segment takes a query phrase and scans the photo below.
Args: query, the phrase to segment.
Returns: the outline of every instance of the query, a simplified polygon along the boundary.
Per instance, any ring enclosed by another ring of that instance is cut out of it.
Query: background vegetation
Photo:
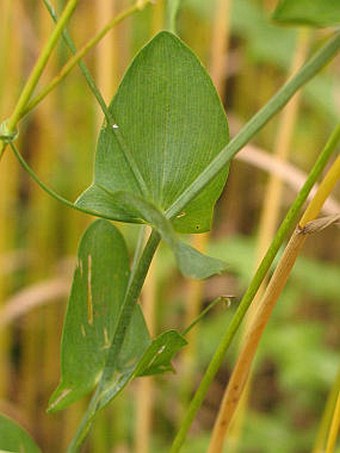
[[[227,185],[216,209],[214,229],[210,235],[199,235],[191,240],[201,249],[207,248],[230,264],[228,273],[201,283],[184,280],[178,273],[169,250],[162,246],[154,261],[142,297],[150,330],[154,335],[166,327],[185,328],[201,309],[221,294],[232,296],[230,306],[217,305],[191,334],[190,345],[175,361],[176,374],[138,380],[101,415],[92,432],[87,448],[94,452],[166,452],[185,408],[204,371],[267,244],[323,146],[339,118],[339,61],[334,61],[307,86],[234,160]],[[11,153],[6,151],[0,166],[0,209],[2,217],[0,240],[0,411],[11,416],[25,426],[45,452],[64,452],[81,416],[87,401],[77,403],[61,413],[47,415],[45,411],[48,400],[59,379],[59,352],[61,331],[78,241],[90,218],[66,208],[51,199],[24,173]],[[258,354],[249,401],[242,421],[231,432],[227,451],[300,453],[310,451],[315,439],[328,392],[336,378],[339,362],[339,259],[340,237],[334,226],[309,239],[297,263],[267,329]],[[178,35],[193,48],[209,71],[220,93],[227,113],[232,135],[262,106],[311,52],[318,48],[329,34],[329,29],[312,31],[275,25],[269,19],[276,2],[255,0],[216,1],[182,0],[178,17]],[[74,200],[90,183],[97,135],[102,121],[102,115],[79,70],[75,69],[21,124],[17,142],[25,157],[41,178],[70,200]],[[42,1],[3,0],[0,6],[0,117],[8,117],[42,46],[54,26]],[[166,4],[159,0],[123,21],[84,59],[106,99],[110,100],[134,53],[165,25]],[[184,452],[203,452],[207,446],[211,430],[237,351],[235,343],[215,381],[195,422]],[[68,30],[79,47],[113,16],[133,3],[127,0],[98,0],[90,2],[80,2]],[[60,43],[42,78],[42,86],[53,77],[69,56],[67,48]],[[131,252],[135,246],[137,226],[124,226]],[[325,208],[327,213],[339,212],[338,190]],[[273,178],[282,169],[279,181]],[[57,1],[57,11],[63,2]]]

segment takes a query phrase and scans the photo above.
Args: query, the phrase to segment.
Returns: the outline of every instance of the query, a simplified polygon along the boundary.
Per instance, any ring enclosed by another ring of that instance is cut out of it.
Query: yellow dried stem
[[[7,63],[1,65],[0,72],[1,91],[0,102],[0,113],[1,117],[7,115],[11,102],[11,93],[17,91],[21,82],[20,78],[23,58],[22,46],[20,46],[18,33],[16,32],[17,28],[22,22],[22,7],[19,1],[17,9],[13,0],[6,0],[1,4],[0,25],[0,49],[1,61]],[[19,183],[18,178],[18,167],[10,154],[1,161],[0,196],[0,210],[2,217],[0,232],[0,255],[4,257],[8,251],[15,249],[15,240],[16,233],[14,213]],[[11,370],[9,355],[11,339],[11,333],[7,330],[1,329],[0,336],[0,399],[5,398],[9,382]],[[0,272],[0,307],[2,307],[12,283],[12,276]],[[8,268],[8,261],[6,259],[3,268]],[[0,148],[3,146],[0,142]]]
[[[215,12],[215,16],[212,33],[211,44],[211,54],[210,75],[221,98],[224,99],[225,89],[225,83],[227,72],[227,60],[230,36],[230,15],[232,0],[217,0],[217,4]]]
[[[316,437],[312,453],[325,453],[325,446],[330,433],[329,427],[331,426],[333,420],[336,415],[335,407],[338,400],[338,396],[340,391],[340,369],[339,367],[338,372],[328,396],[327,400],[322,416]]]
[[[213,431],[211,442],[208,453],[218,453],[222,451],[225,435],[230,424],[235,411],[245,387],[260,339],[274,307],[289,277],[291,270],[308,235],[311,231],[315,232],[315,227],[311,229],[311,223],[319,213],[323,203],[336,184],[340,177],[340,157],[338,157],[321,183],[315,196],[306,210],[299,224],[293,233],[289,242],[275,270],[263,297],[261,300],[247,331],[245,339],[227,387]]]
[[[328,437],[325,453],[333,453],[335,448],[338,435],[340,427],[340,391],[339,389],[337,399],[331,424]]]
[[[255,268],[259,265],[274,236],[277,225],[279,220],[281,205],[283,186],[284,182],[280,177],[273,172],[270,175],[268,183],[265,191],[266,195],[264,201],[260,220],[258,241],[257,244]],[[301,93],[300,90],[291,100],[279,116],[279,124],[273,154],[280,163],[285,164],[288,160],[290,152],[291,144],[300,104]],[[298,72],[306,58],[309,47],[309,41],[310,33],[306,30],[300,30],[296,47],[289,73],[291,77]],[[242,401],[239,405],[238,410],[233,422],[231,435],[232,441],[232,449],[236,448],[237,438],[241,432],[247,406],[247,401],[250,390],[249,388],[243,392]],[[263,295],[265,289],[266,281],[264,281],[261,286],[247,314],[245,329],[251,322],[256,309]],[[249,379],[248,388],[252,384]]]

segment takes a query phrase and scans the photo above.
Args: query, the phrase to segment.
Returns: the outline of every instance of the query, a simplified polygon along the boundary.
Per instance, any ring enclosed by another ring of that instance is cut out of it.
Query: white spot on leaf
[[[166,347],[164,344],[157,352],[158,355],[162,354],[166,348]]]
[[[60,403],[72,390],[73,389],[67,388],[69,389],[64,389],[56,400],[51,404],[49,408],[50,410],[52,409]]]
[[[110,342],[108,334],[107,328],[104,327],[103,331],[104,341],[103,349],[108,349],[110,346]]]

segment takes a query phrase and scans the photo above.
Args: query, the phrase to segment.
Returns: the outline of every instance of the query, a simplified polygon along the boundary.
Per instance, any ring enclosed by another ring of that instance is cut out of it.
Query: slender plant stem
[[[184,337],[185,336],[197,325],[195,324],[199,323],[208,313],[212,309],[218,304],[222,302],[224,302],[227,306],[229,308],[231,304],[231,297],[225,296],[219,296],[211,302],[209,304],[205,309],[200,312],[198,316],[194,319],[192,321],[181,333]]]
[[[339,431],[340,423],[340,389],[338,386],[337,392],[337,396],[336,400],[333,414],[331,422],[326,446],[325,453],[333,453],[336,446],[336,443]]]
[[[310,231],[318,231],[318,228],[314,228],[315,224],[314,220],[318,216],[322,206],[333,189],[340,176],[340,157],[338,157],[321,183],[315,196],[310,203],[298,225],[295,229],[283,253],[263,296],[257,305],[256,311],[248,323],[244,340],[222,401],[213,431],[208,453],[219,453],[223,450],[224,439],[245,388],[246,384],[257,349],[265,328],[268,323],[273,310],[287,282],[296,261]],[[312,230],[309,222],[314,224]]]
[[[56,45],[59,38],[67,23],[76,7],[78,0],[69,0],[64,9],[56,26],[42,50],[40,55],[23,89],[15,107],[10,117],[6,122],[6,133],[10,136],[14,134],[16,130],[17,124],[20,120],[28,102],[30,99],[32,94],[38,83],[44,69],[53,50]],[[7,145],[7,141],[3,140],[0,146],[0,160]]]
[[[122,135],[118,129],[110,128],[111,133],[114,134],[120,145],[127,162],[135,178],[137,184],[144,195],[148,194],[147,186],[141,173],[135,162],[133,155],[129,149]],[[91,91],[95,97],[101,108],[108,124],[114,125],[115,121],[105,102],[105,101],[100,91],[85,64],[81,59],[82,55],[76,59],[74,64],[78,64],[86,80]],[[136,1],[136,3],[133,7],[129,8],[109,22],[90,42],[94,42],[99,35],[100,39],[104,37],[103,31],[109,31],[110,29],[109,25],[113,26],[133,13],[138,11],[145,7],[151,0]],[[77,52],[73,41],[66,29],[64,29],[63,36],[64,40],[74,56],[70,61],[74,61],[76,56],[82,51]],[[50,3],[49,0],[44,0],[44,3],[53,20],[57,22],[57,16]],[[117,18],[120,19],[117,23]]]
[[[189,202],[193,200],[204,188],[225,166],[250,139],[287,103],[294,94],[328,63],[336,56],[340,49],[340,32],[338,32],[304,65],[300,71],[277,92],[271,99],[243,128],[215,158],[211,162],[197,178],[192,183],[177,199],[171,207],[167,210],[166,214],[168,218],[172,218],[179,214]]]
[[[325,447],[331,424],[337,399],[340,391],[340,367],[331,389],[329,393],[325,407],[322,416],[313,448],[312,453],[321,453],[325,452]]]
[[[311,171],[305,183],[287,214],[276,234],[272,243],[259,266],[248,288],[245,293],[235,314],[228,328],[223,336],[200,384],[190,404],[186,415],[175,438],[170,452],[175,453],[179,451],[185,440],[188,431],[194,418],[204,399],[209,387],[222,363],[226,352],[230,345],[250,305],[269,269],[274,259],[288,232],[296,222],[298,214],[306,199],[311,189],[317,180],[324,168],[338,143],[340,139],[340,123],[333,132],[330,138]]]
[[[101,108],[106,119],[109,124],[113,121],[107,106],[96,84],[87,67],[85,63],[80,59],[78,62],[79,67],[91,91],[95,97]],[[70,35],[65,28],[62,35],[64,41],[69,48],[72,53],[76,54],[77,51],[74,43]],[[58,18],[49,0],[43,0],[46,7],[54,22],[58,22]]]
[[[328,177],[323,180],[318,189],[316,193],[305,212],[301,219],[299,224],[302,229],[306,224],[317,216],[320,210],[328,196],[335,184],[339,181],[340,175],[340,157],[339,155],[335,162],[332,166],[328,173]],[[340,125],[339,123],[338,129],[340,129]]]
[[[153,230],[144,249],[143,253],[138,263],[132,270],[124,301],[121,308],[117,322],[117,328],[108,355],[108,357],[104,371],[96,391],[93,396],[87,410],[71,443],[68,450],[69,453],[77,452],[89,432],[92,422],[97,412],[108,404],[112,398],[109,391],[111,379],[116,367],[117,360],[136,304],[138,299],[152,259],[160,241],[160,235],[154,230]]]
[[[87,214],[98,217],[98,213],[85,208],[79,206],[73,203],[67,199],[60,195],[50,188],[43,182],[29,165],[20,153],[16,146],[13,142],[9,142],[12,150],[15,156],[19,162],[25,170],[39,186],[46,193],[57,201],[68,207]],[[101,215],[99,216],[111,220],[109,216]]]
[[[281,209],[281,201],[283,190],[283,180],[273,172],[269,177],[265,191],[265,195],[261,212],[256,250],[256,257],[254,265],[254,269],[256,269],[264,254],[268,248],[275,234],[279,221]],[[286,163],[288,159],[291,147],[291,141],[297,120],[302,92],[298,91],[291,99],[279,115],[279,122],[272,154],[282,163]],[[232,439],[233,449],[236,451],[238,443],[244,423],[251,386],[252,374],[250,371],[247,381],[247,387],[243,390],[241,399],[238,403],[237,409],[228,433],[229,440]],[[289,74],[294,75],[301,67],[307,56],[309,47],[310,37],[310,30],[301,29],[299,33],[295,51],[292,60]],[[264,280],[250,307],[243,330],[245,332],[252,321],[264,292],[266,284],[266,280]],[[224,431],[218,420],[222,418],[218,415],[214,425],[212,439],[209,447],[213,452],[219,441],[218,432],[222,441],[220,443],[222,449],[224,437]],[[220,429],[216,428],[219,424]]]
[[[33,109],[57,86],[71,71],[90,50],[99,43],[108,32],[114,27],[128,17],[141,10],[141,6],[136,3],[117,15],[110,21],[92,38],[80,49],[77,51],[63,67],[57,76],[33,99],[27,104],[25,109],[22,113],[23,116]],[[51,14],[53,10],[47,0],[45,0],[45,4]],[[144,2],[144,6],[150,2]]]
[[[170,32],[175,33],[176,33],[177,26],[176,28],[176,22],[177,14],[179,9],[180,3],[181,0],[167,0],[167,28]]]

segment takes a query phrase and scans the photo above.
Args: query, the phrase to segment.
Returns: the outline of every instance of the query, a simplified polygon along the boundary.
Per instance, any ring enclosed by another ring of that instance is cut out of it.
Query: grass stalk
[[[7,0],[1,4],[0,27],[0,53],[3,61],[7,62],[0,67],[1,94],[0,99],[0,116],[5,115],[10,107],[10,96],[11,90],[18,88],[23,56],[22,50],[19,44],[17,33],[15,31],[15,24],[16,20],[20,23],[20,14],[21,10],[14,8],[14,2]],[[18,174],[18,170],[10,155],[4,158],[2,162],[2,175],[0,179],[0,211],[4,219],[1,223],[0,246],[0,256],[5,256],[6,252],[15,249],[16,226],[14,213],[16,206],[16,199],[19,185]],[[9,328],[5,328],[0,330],[0,400],[5,399],[11,374],[11,364],[9,360],[9,352],[11,348],[12,336]],[[2,307],[12,287],[12,275],[0,272],[0,307]]]
[[[275,233],[279,219],[281,204],[283,186],[282,179],[275,175],[271,175],[268,182],[265,192],[266,193],[260,221],[258,245],[257,244],[258,263],[262,258],[270,243]],[[292,138],[297,120],[301,97],[300,90],[289,102],[280,115],[279,122],[273,154],[284,163],[288,160],[290,151]],[[289,73],[293,76],[297,73],[305,60],[309,47],[309,33],[305,30],[300,30],[297,44],[291,67]]]
[[[340,426],[340,390],[338,387],[338,392],[336,402],[332,419],[326,446],[325,453],[333,453],[335,448]]]
[[[21,390],[21,400],[25,406],[29,400],[30,418],[35,419],[45,446],[49,445],[49,436],[54,425],[51,419],[46,417],[39,401],[47,398],[50,388],[41,386],[41,382],[52,383],[57,370],[54,351],[58,354],[59,348],[59,338],[54,334],[57,315],[60,310],[59,304],[52,304],[50,307],[31,311],[25,319],[25,328],[22,341],[23,372]],[[56,217],[56,205],[49,202],[34,181],[30,180],[29,185],[30,195],[28,209],[30,221],[27,231],[27,246],[34,257],[34,265],[30,266],[26,275],[26,284],[48,277],[55,253],[58,248],[55,231]],[[35,117],[35,126],[38,133],[35,142],[35,149],[31,156],[32,164],[40,174],[48,175],[51,168],[56,168],[56,151],[54,134],[50,130],[50,120],[56,107],[55,98],[52,94]],[[37,19],[37,33],[39,37],[49,36],[53,30],[53,26],[42,8],[39,8],[39,15]],[[41,81],[48,77],[53,72],[55,63],[53,59],[41,76]],[[36,379],[36,370],[40,370],[40,380]],[[39,219],[39,228],[37,228],[37,219]]]
[[[25,109],[22,112],[22,117],[33,109],[64,79],[88,52],[98,44],[111,29],[128,17],[141,10],[141,6],[139,6],[138,2],[127,8],[112,19],[92,38],[73,55],[48,85],[34,98],[27,104]],[[150,2],[150,0],[142,4],[145,6]]]
[[[336,56],[340,49],[340,32],[338,32],[305,64],[297,74],[282,87],[258,113],[254,115],[251,119],[242,129],[221,151],[192,183],[177,199],[173,205],[166,212],[168,218],[172,218],[179,214],[189,202],[195,198],[204,188],[221,170],[254,136],[276,113],[282,109],[296,92],[311,79],[328,63]]]
[[[79,0],[69,0],[64,9],[54,29],[47,42],[44,46],[37,61],[34,66],[22,91],[11,115],[6,122],[5,127],[4,134],[11,138],[16,132],[17,125],[20,120],[31,97],[37,85],[51,55],[53,50],[56,45],[59,38],[76,7]],[[7,144],[5,140],[2,140],[0,146],[0,161]]]
[[[283,180],[274,174],[271,174],[265,191],[265,196],[260,220],[257,244],[255,269],[259,264],[269,246],[274,236],[279,220],[283,187]],[[290,151],[291,143],[298,114],[301,97],[301,91],[298,91],[291,99],[287,105],[280,114],[278,128],[273,152],[274,156],[284,163],[288,160]],[[236,413],[233,420],[229,435],[233,440],[233,449],[236,445],[238,435],[240,435],[247,407],[247,401],[250,391],[251,381],[251,374],[249,374],[248,382],[244,390]],[[309,49],[309,39],[310,33],[305,30],[300,30],[297,43],[289,73],[291,78],[297,73],[305,60]],[[245,332],[251,323],[257,307],[264,293],[265,279],[249,309],[246,319]]]
[[[325,453],[325,445],[326,445],[329,432],[329,428],[331,425],[333,415],[335,412],[334,408],[335,408],[340,388],[340,367],[339,369],[333,385],[329,393],[325,407],[321,419],[319,427],[313,448],[312,453]]]
[[[156,0],[158,1],[154,4],[153,9],[151,21],[151,34],[154,35],[160,31],[164,28],[165,10],[165,6],[166,0]]]
[[[114,26],[113,25],[110,35],[106,35],[98,44],[96,48],[96,75],[97,85],[107,105],[112,97],[112,93],[116,91],[118,84],[118,41]],[[113,17],[116,19],[117,1],[108,2],[105,0],[98,1],[96,8],[96,20],[99,31],[105,28],[107,19]],[[102,125],[101,124],[97,124],[98,128]],[[99,114],[97,118],[102,118]]]
[[[227,72],[227,59],[230,37],[230,16],[232,0],[218,0],[216,8],[214,21],[212,29],[211,50],[211,60],[209,72],[216,88],[222,100],[224,99],[226,86],[225,84]]]
[[[333,132],[331,136],[312,169],[304,185],[287,214],[276,234],[267,252],[257,270],[240,303],[236,312],[218,346],[195,394],[190,404],[187,412],[171,447],[171,453],[177,453],[183,444],[192,422],[204,399],[209,387],[222,363],[226,352],[230,345],[250,305],[267,273],[287,234],[295,223],[300,210],[304,203],[311,189],[325,167],[340,139],[340,123]]]
[[[286,284],[296,260],[309,234],[318,230],[310,226],[319,213],[323,204],[340,178],[340,157],[338,157],[321,183],[315,196],[309,205],[292,235],[275,270],[267,288],[249,324],[242,348],[239,354],[225,393],[213,431],[208,453],[220,453],[223,448],[224,438],[244,389],[251,369],[260,340],[274,308]],[[334,436],[330,434],[330,444],[334,445],[332,440]],[[338,410],[335,410],[335,418]]]

